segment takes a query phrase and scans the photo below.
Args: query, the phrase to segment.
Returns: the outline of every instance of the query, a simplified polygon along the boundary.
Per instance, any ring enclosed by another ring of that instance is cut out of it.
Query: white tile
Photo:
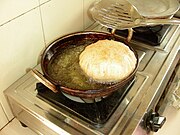
[[[1,84],[1,87],[8,84],[6,81],[10,82],[15,81],[14,78],[25,73],[26,68],[30,67],[35,66],[38,57],[40,52],[44,46],[40,19],[39,10],[37,9],[33,11],[24,15],[13,21],[1,27],[0,28],[0,43],[1,41],[0,48],[1,52],[0,55],[1,59],[0,64],[0,68],[3,72],[0,77],[0,81],[1,80],[6,83],[5,84]]]
[[[50,2],[46,3],[41,6],[41,10],[43,23],[43,26],[45,34],[46,43],[50,43],[51,42],[57,38],[65,34],[66,34],[77,31],[83,30],[83,0],[51,0]]]
[[[36,133],[27,127],[22,127],[20,123],[17,119],[13,119],[12,122],[11,122],[5,127],[4,127],[0,133],[2,133],[0,135],[38,135]]]
[[[52,0],[39,0],[40,4],[43,4],[50,1]]]
[[[1,73],[0,80],[1,83],[0,88],[0,98],[2,102],[4,110],[9,110],[5,108],[7,107],[7,103],[3,95],[2,91],[4,90],[11,84],[19,78],[24,74],[25,74],[27,68],[31,67],[31,68],[35,66],[37,63],[38,58],[44,46],[43,34],[42,29],[40,16],[39,11],[39,9],[34,9],[34,10],[0,27],[0,51],[1,49],[0,58],[1,58],[0,63],[0,69]]]
[[[4,110],[5,115],[6,114],[8,121],[14,118],[14,116],[12,112],[6,99],[2,91],[3,91],[3,88],[2,90],[0,86],[0,100],[2,103],[2,107]],[[0,78],[0,80],[1,80],[1,79]],[[8,87],[8,86],[7,85],[7,87]]]
[[[25,12],[29,11],[30,9],[34,9],[33,8],[38,6],[38,0],[4,0],[0,2],[0,25],[1,25],[6,22],[24,13]]]
[[[0,114],[1,118],[0,123],[0,129],[5,126],[8,122],[8,120],[5,114],[1,105],[1,102],[0,105]]]
[[[90,12],[90,9],[93,7],[94,3],[98,0],[84,0],[84,29],[85,29],[93,23],[94,21]]]

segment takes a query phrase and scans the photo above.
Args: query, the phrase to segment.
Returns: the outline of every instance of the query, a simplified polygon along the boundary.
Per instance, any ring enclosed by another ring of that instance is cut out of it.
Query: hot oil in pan
[[[87,42],[86,45],[70,45],[67,47],[62,49],[50,62],[48,66],[48,74],[54,79],[59,81],[60,85],[75,89],[87,90],[90,89],[98,89],[107,87],[107,85],[94,82],[84,74],[79,65],[79,56],[80,54],[88,44]]]

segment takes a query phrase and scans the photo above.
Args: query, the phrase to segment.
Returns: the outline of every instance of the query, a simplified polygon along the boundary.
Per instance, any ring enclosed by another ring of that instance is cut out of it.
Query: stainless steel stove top
[[[172,27],[162,42],[159,46],[150,46],[144,43],[132,40],[130,44],[135,48],[138,54],[140,60],[140,64],[137,72],[135,81],[131,88],[110,118],[102,127],[98,128],[93,126],[87,122],[80,118],[70,113],[62,108],[57,109],[48,103],[41,99],[37,97],[36,83],[38,82],[31,74],[31,72],[29,72],[17,81],[6,90],[5,89],[5,94],[10,104],[12,110],[17,119],[39,134],[73,134],[77,135],[84,134],[96,134],[101,135],[105,134],[118,135],[116,134],[128,135],[134,133],[139,124],[141,123],[145,114],[151,110],[155,110],[155,106],[163,92],[163,91],[180,56],[179,54],[180,46],[179,47],[180,41],[180,27],[176,26],[172,26]],[[107,29],[95,23],[90,27],[86,30],[108,31]],[[40,65],[34,67],[40,71]],[[122,39],[125,37],[121,37]]]

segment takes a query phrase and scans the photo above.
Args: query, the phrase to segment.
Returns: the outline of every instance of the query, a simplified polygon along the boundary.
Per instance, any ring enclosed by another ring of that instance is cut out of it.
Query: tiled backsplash
[[[7,23],[9,21],[16,18],[21,15],[31,10],[36,7],[38,7],[39,3],[38,0],[25,0],[27,1],[21,0],[5,0],[0,2],[0,26]]]
[[[43,26],[45,39],[46,44],[50,43],[51,42],[60,36],[62,36],[62,35],[76,31],[83,30],[83,0],[74,0],[76,1],[70,0],[65,0],[67,1],[59,0],[54,0],[49,2],[47,3],[49,4],[45,4],[40,7],[43,22]]]
[[[6,113],[8,118],[10,119],[13,117],[5,99],[3,93],[3,91],[24,74],[26,73],[26,69],[34,67],[37,63],[40,54],[47,44],[48,44],[60,36],[73,32],[78,31],[82,31],[93,22],[90,18],[87,11],[89,7],[95,0],[47,0],[19,0],[13,1],[8,0],[0,2],[0,57],[0,69],[1,73],[0,80],[0,100]]]

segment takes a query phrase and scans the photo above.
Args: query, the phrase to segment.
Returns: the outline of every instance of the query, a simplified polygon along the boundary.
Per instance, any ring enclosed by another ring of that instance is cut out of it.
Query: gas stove
[[[47,102],[51,105],[58,109],[60,108],[64,108],[65,110],[73,115],[75,115],[80,118],[84,120],[90,124],[95,127],[103,127],[103,126],[108,120],[115,111],[117,107],[121,102],[130,88],[133,84],[135,79],[131,81],[122,88],[116,91],[107,97],[101,97],[101,100],[99,101],[95,101],[95,99],[91,102],[90,103],[84,100],[84,102],[74,101],[70,98],[62,93],[61,92],[57,93],[55,93],[50,90],[45,86],[41,83],[37,83],[36,86],[37,84],[36,88],[38,91],[37,97],[38,97]]]
[[[162,112],[159,112],[156,108],[157,105],[172,73],[179,60],[180,28],[179,26],[168,26],[160,42],[155,46],[133,38],[130,44],[137,51],[140,63],[134,79],[130,83],[123,87],[123,92],[119,90],[98,102],[90,103],[79,103],[75,101],[72,101],[66,97],[61,93],[56,94],[51,91],[40,83],[32,76],[31,71],[29,72],[19,79],[6,90],[5,89],[5,94],[15,117],[25,126],[27,126],[39,134],[71,134],[78,135],[82,134],[95,135],[103,135],[108,134],[115,135],[119,134],[123,135],[136,134],[139,129],[146,134],[150,134],[153,131],[158,131],[165,121],[165,118],[161,116]],[[109,32],[107,28],[103,27],[96,23],[95,23],[86,30],[102,31]],[[127,37],[117,33],[114,34],[118,34],[120,38],[124,39]],[[40,65],[38,65],[34,68],[41,71]]]

